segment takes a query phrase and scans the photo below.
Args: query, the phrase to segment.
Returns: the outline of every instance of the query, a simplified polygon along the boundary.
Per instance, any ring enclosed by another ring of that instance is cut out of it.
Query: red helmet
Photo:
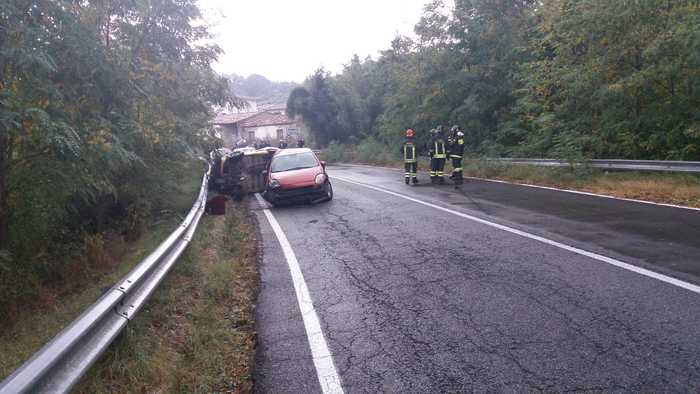
[[[406,137],[410,138],[414,137],[414,131],[410,128],[406,130]]]

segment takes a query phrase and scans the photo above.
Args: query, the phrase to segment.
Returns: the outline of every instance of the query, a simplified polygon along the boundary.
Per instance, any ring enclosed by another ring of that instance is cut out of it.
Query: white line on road
[[[472,179],[487,182],[497,183],[511,185],[555,191],[601,198],[652,205],[672,208],[696,211],[700,211],[700,208],[666,203],[660,203],[651,201],[607,195],[570,189],[564,189],[538,185],[505,181],[501,180],[476,177],[463,177],[466,179]]]
[[[322,391],[326,394],[344,394],[339,376],[334,365],[333,359],[322,331],[319,319],[312,302],[308,288],[293,250],[285,234],[274,216],[267,207],[266,203],[259,194],[255,194],[261,207],[279,242],[287,262],[292,278],[298,303],[302,316],[313,360]]]
[[[644,200],[614,196],[577,190],[567,189],[523,183],[513,182],[495,179],[465,176],[464,179],[470,179],[487,182],[511,185],[548,190],[567,193],[589,196],[623,201],[658,206],[696,211],[700,211],[700,208],[667,203],[662,203]],[[403,172],[403,169],[397,168],[356,164],[347,164],[343,163],[338,165],[353,167],[363,167],[377,169],[385,169],[394,171]],[[428,175],[428,171],[420,172]]]
[[[332,178],[388,194],[445,212],[514,234],[550,245],[618,267],[686,289],[695,293],[700,294],[700,286],[696,285],[627,263],[595,253],[587,251],[555,241],[519,230],[482,219],[460,212],[398,193],[381,188],[351,180],[342,177],[334,176]]]

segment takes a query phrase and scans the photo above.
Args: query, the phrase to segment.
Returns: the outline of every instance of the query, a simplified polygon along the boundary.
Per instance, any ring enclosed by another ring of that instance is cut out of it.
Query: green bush
[[[398,153],[393,153],[394,151],[398,152],[398,149],[391,149],[391,147],[373,137],[369,137],[359,142],[356,147],[356,160],[363,163],[382,165],[391,163],[399,159]]]
[[[350,156],[348,151],[349,145],[341,144],[336,141],[331,141],[326,149],[322,150],[322,158],[327,161],[333,163],[339,163],[351,161]]]
[[[387,165],[400,160],[398,153],[398,148],[393,148],[373,137],[369,137],[360,141],[355,144],[343,144],[333,141],[321,153],[322,159],[332,163],[358,163],[380,165]]]

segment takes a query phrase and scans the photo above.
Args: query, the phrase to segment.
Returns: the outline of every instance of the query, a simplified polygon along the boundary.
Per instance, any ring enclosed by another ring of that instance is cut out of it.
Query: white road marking
[[[567,189],[563,189],[552,187],[537,185],[522,183],[518,183],[500,180],[490,179],[475,177],[465,177],[465,179],[471,179],[489,182],[513,185],[562,192],[583,195],[609,199],[660,206],[687,210],[700,211],[700,208],[679,205],[666,203],[659,203],[651,201],[628,198],[614,196],[582,191]]]
[[[421,200],[399,193],[394,192],[381,188],[358,182],[341,177],[334,176],[331,178],[388,194],[448,213],[517,235],[550,245],[618,267],[642,275],[700,294],[700,286],[696,285],[643,268],[595,253],[584,250],[513,228],[492,222]]]
[[[292,278],[298,303],[302,316],[313,360],[322,391],[326,394],[344,394],[339,376],[334,365],[333,359],[322,331],[319,319],[312,302],[308,288],[294,252],[285,234],[264,200],[260,195],[256,194],[259,204],[263,207],[263,211],[279,242],[287,262]]]
[[[601,194],[569,189],[564,189],[553,187],[522,183],[513,182],[501,180],[476,177],[465,176],[464,179],[470,179],[488,182],[512,185],[525,187],[542,189],[560,192],[583,195],[609,199],[659,206],[697,211],[700,211],[700,208],[667,203],[660,203],[651,201]],[[404,170],[390,167],[353,164],[340,164],[338,165],[351,166],[386,169],[401,172]],[[427,172],[421,170],[421,173],[428,174]]]

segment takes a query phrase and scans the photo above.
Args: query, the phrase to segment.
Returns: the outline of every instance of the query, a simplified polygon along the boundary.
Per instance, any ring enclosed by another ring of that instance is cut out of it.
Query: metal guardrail
[[[615,170],[654,171],[696,173],[700,173],[700,162],[696,161],[663,161],[643,160],[595,159],[582,162],[573,163],[566,160],[548,159],[507,158],[506,158],[489,158],[488,161],[494,161],[518,165],[529,165],[558,167],[579,166],[587,166],[597,168]]]
[[[147,257],[67,327],[0,384],[0,394],[19,393],[52,393],[67,392],[75,385],[142,307],[190,242],[205,208],[211,164],[203,177],[199,194],[192,208],[180,226]]]

